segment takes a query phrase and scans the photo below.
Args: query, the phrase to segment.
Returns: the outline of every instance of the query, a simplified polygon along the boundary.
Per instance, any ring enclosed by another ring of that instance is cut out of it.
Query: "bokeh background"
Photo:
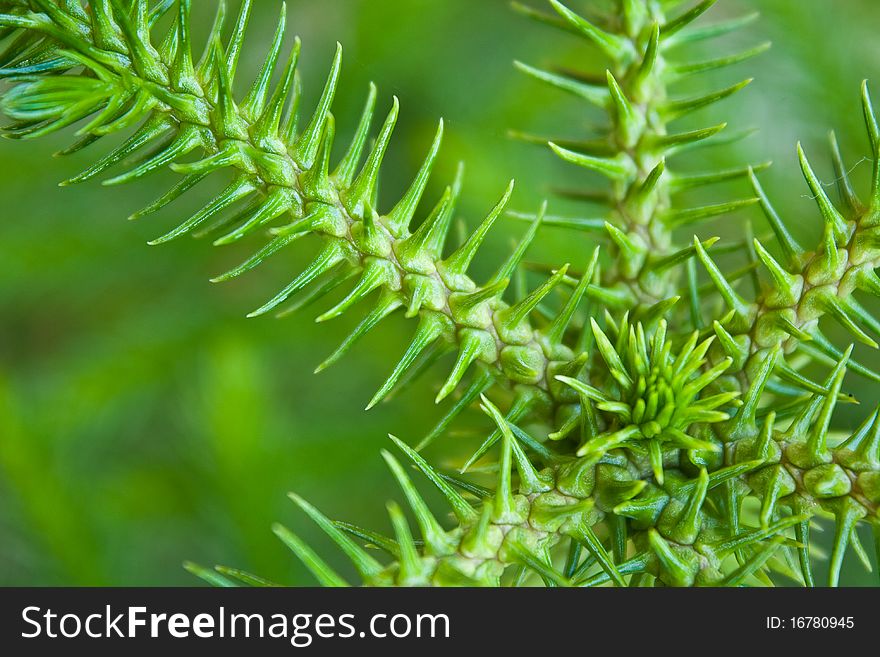
[[[385,530],[384,500],[398,494],[378,455],[390,431],[411,442],[423,435],[440,413],[430,402],[433,376],[368,413],[360,410],[384,378],[413,328],[399,317],[363,341],[341,364],[316,377],[310,373],[354,325],[349,317],[317,326],[305,314],[282,320],[243,318],[297,272],[314,246],[304,247],[235,282],[213,286],[207,279],[250,254],[256,242],[221,248],[187,238],[159,248],[145,246],[198,202],[197,194],[159,216],[128,223],[124,217],[166,189],[176,176],[163,172],[130,187],[107,188],[95,183],[60,189],[57,183],[89,165],[98,154],[88,150],[61,160],[51,155],[71,139],[70,135],[34,142],[3,142],[0,149],[0,585],[188,585],[196,581],[180,567],[184,559],[238,566],[288,584],[312,584],[311,578],[269,531],[271,522],[281,520],[321,547],[327,544],[284,496],[295,489],[332,516]],[[540,148],[509,139],[509,128],[571,137],[587,134],[594,112],[575,99],[538,85],[512,69],[514,58],[539,65],[593,66],[598,59],[583,43],[517,16],[503,0],[288,0],[288,25],[303,38],[304,107],[313,106],[337,40],[345,45],[344,71],[335,111],[342,136],[351,133],[370,79],[380,86],[380,108],[399,95],[403,113],[385,169],[382,194],[389,201],[405,187],[441,115],[447,120],[447,138],[432,190],[436,194],[462,158],[469,166],[460,215],[471,227],[499,196],[510,176],[518,178],[515,207],[530,210],[555,186],[583,183]],[[780,209],[799,230],[815,238],[819,219],[797,170],[793,144],[800,138],[825,181],[832,181],[825,148],[827,132],[833,126],[860,182],[870,169],[857,92],[862,77],[880,79],[880,5],[874,0],[722,0],[705,21],[761,10],[762,18],[742,33],[704,49],[703,56],[719,56],[741,45],[773,40],[773,51],[705,82],[719,87],[745,77],[757,78],[749,90],[715,108],[701,123],[729,120],[731,129],[759,128],[757,135],[729,149],[701,154],[706,163],[775,161],[763,178]],[[591,249],[589,238],[547,229],[530,259],[583,262]],[[240,76],[253,71],[271,35],[281,2],[258,0]],[[512,220],[503,224],[481,257],[485,268],[499,261],[523,226]],[[840,425],[851,428],[877,398],[878,388],[848,378],[863,402],[861,411],[847,406],[838,415]],[[742,235],[742,222],[728,218],[700,228],[702,235]],[[851,555],[842,582],[855,585],[874,582]],[[597,216],[598,209],[555,201],[551,211]],[[214,1],[193,3],[207,27]],[[716,191],[725,199],[746,194],[744,186]],[[767,229],[755,212],[756,232]],[[591,2],[571,0],[576,9]]]

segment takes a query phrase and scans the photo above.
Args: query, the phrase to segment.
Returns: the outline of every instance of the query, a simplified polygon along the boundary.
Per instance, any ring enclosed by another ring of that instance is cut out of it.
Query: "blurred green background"
[[[384,500],[397,494],[378,454],[389,431],[411,442],[421,437],[440,413],[431,405],[433,376],[367,414],[360,410],[383,379],[413,329],[410,322],[394,318],[338,365],[317,377],[310,373],[354,325],[351,317],[316,326],[305,314],[282,320],[243,318],[298,272],[314,245],[291,252],[239,281],[215,286],[206,280],[249,254],[258,241],[222,248],[186,239],[159,248],[145,245],[196,206],[198,194],[159,216],[128,224],[124,217],[166,189],[176,176],[164,172],[132,186],[59,188],[56,183],[88,166],[98,154],[89,150],[63,160],[50,158],[72,136],[0,145],[0,429],[0,585],[186,585],[196,581],[181,568],[182,559],[239,566],[288,584],[312,584],[311,579],[268,529],[272,521],[283,520],[320,547],[327,545],[284,497],[294,489],[333,516],[384,530]],[[305,108],[313,106],[337,39],[345,45],[344,72],[335,111],[340,134],[350,135],[370,79],[380,86],[380,108],[399,95],[403,112],[384,174],[383,195],[390,203],[416,169],[439,116],[447,119],[447,138],[432,189],[436,195],[461,158],[469,164],[461,215],[472,226],[492,204],[511,176],[519,180],[514,206],[531,210],[552,187],[582,182],[541,149],[508,139],[508,128],[572,137],[586,134],[594,111],[513,71],[512,60],[594,67],[597,57],[580,42],[516,16],[503,0],[288,0],[288,25],[302,37]],[[719,87],[747,76],[757,79],[748,90],[712,110],[713,120],[730,120],[732,129],[756,126],[761,132],[731,149],[700,155],[707,163],[775,160],[763,178],[784,216],[815,237],[819,220],[797,171],[793,144],[801,138],[825,181],[832,180],[825,147],[827,130],[834,126],[861,182],[870,169],[857,92],[861,78],[880,78],[880,5],[874,0],[722,0],[707,21],[760,9],[763,17],[745,32],[703,51],[705,58],[731,52],[736,45],[773,40],[773,52],[702,82]],[[240,76],[253,71],[271,33],[281,2],[258,0]],[[589,240],[548,229],[531,257],[551,262],[587,260]],[[498,261],[522,226],[511,220],[503,225],[481,257],[485,268]],[[701,228],[702,234],[742,235],[741,224],[729,218]],[[843,583],[871,582],[851,555]],[[852,379],[865,408],[877,400],[877,388]],[[551,211],[594,215],[598,210],[555,202]],[[853,427],[863,410],[845,408],[838,416],[843,427]],[[194,3],[207,25],[214,2]],[[746,192],[741,185],[718,192],[728,199]],[[756,231],[766,229],[756,212]],[[571,0],[580,10],[591,2]]]

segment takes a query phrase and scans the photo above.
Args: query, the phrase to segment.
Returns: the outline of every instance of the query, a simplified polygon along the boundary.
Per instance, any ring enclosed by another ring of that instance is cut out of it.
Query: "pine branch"
[[[438,153],[443,132],[442,122],[411,187],[392,209],[382,214],[376,206],[378,175],[399,113],[396,98],[370,152],[364,157],[377,92],[371,88],[360,124],[344,158],[332,168],[329,161],[335,131],[331,108],[342,64],[339,47],[317,108],[304,127],[298,124],[299,85],[296,70],[300,48],[298,38],[283,62],[284,10],[266,60],[245,98],[234,98],[232,90],[252,2],[244,2],[229,41],[221,43],[225,7],[222,2],[206,49],[197,64],[193,58],[189,21],[190,1],[162,2],[150,12],[146,2],[96,2],[84,7],[78,2],[53,3],[48,0],[7,2],[0,24],[13,32],[0,74],[14,82],[3,98],[3,111],[17,122],[5,131],[8,137],[34,138],[89,119],[77,132],[83,138],[65,152],[74,152],[104,137],[137,126],[124,143],[67,183],[79,183],[100,176],[133,157],[136,165],[104,182],[111,185],[135,180],[166,166],[185,176],[175,187],[134,216],[156,212],[214,173],[226,171],[234,178],[209,204],[152,243],[159,244],[193,233],[220,234],[214,244],[229,244],[272,225],[270,241],[248,260],[215,280],[238,277],[307,235],[321,236],[326,245],[311,265],[251,316],[271,311],[308,286],[334,282],[357,271],[358,278],[344,299],[317,319],[322,322],[341,315],[362,299],[376,297],[369,312],[345,343],[317,369],[335,362],[357,339],[398,309],[419,320],[412,343],[367,407],[377,404],[401,381],[420,356],[441,342],[454,343],[460,355],[437,401],[454,392],[472,365],[488,372],[475,380],[520,385],[520,403],[532,407],[553,397],[552,374],[560,370],[574,374],[581,364],[561,339],[573,309],[558,317],[550,334],[534,329],[528,315],[563,278],[564,268],[526,299],[512,306],[501,300],[509,281],[535,234],[541,214],[513,253],[486,284],[478,285],[467,275],[472,259],[511,196],[513,183],[477,229],[457,251],[444,257],[444,246],[461,188],[460,176],[445,191],[432,211],[417,227],[412,224]],[[151,26],[161,15],[175,10],[174,26],[161,38],[151,34]],[[597,294],[589,284],[578,289],[581,296]],[[270,81],[277,68],[282,77],[273,90]],[[199,160],[182,162],[181,157],[200,152]]]
[[[673,233],[678,226],[733,212],[758,201],[752,198],[720,203],[710,208],[679,208],[673,197],[680,191],[746,177],[748,168],[694,174],[676,171],[679,154],[722,131],[726,124],[678,134],[669,132],[675,121],[731,96],[749,84],[750,79],[723,90],[691,98],[670,97],[675,84],[684,77],[739,63],[766,50],[768,44],[714,61],[693,63],[675,53],[679,35],[694,30],[689,25],[714,3],[701,3],[695,10],[670,21],[661,3],[619,2],[616,13],[603,17],[602,24],[587,20],[556,0],[550,0],[554,16],[514,2],[514,8],[524,15],[574,33],[598,49],[610,63],[606,72],[541,70],[519,62],[516,67],[536,80],[574,95],[608,112],[608,126],[599,128],[599,137],[590,142],[568,144],[566,139],[550,139],[549,146],[560,159],[606,177],[610,182],[608,193],[576,191],[566,194],[609,206],[604,222],[588,223],[560,220],[555,223],[593,232],[596,228],[608,230],[612,266],[603,273],[602,287],[626,291],[636,315],[650,315],[679,295],[678,271],[667,267],[668,258],[684,247],[676,245]],[[540,138],[524,135],[527,140],[542,143]]]

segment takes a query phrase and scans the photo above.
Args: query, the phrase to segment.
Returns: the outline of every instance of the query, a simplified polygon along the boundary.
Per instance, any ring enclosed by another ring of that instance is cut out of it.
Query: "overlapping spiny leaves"
[[[840,179],[844,210],[836,209],[799,148],[800,163],[825,222],[823,245],[813,253],[799,246],[772,207],[750,167],[735,172],[749,178],[786,260],[782,265],[771,254],[771,245],[754,240],[755,257],[768,274],[760,298],[748,302],[707,253],[713,240],[674,250],[668,223],[664,227],[672,253],[657,255],[673,267],[695,256],[707,272],[711,288],[702,290],[691,281],[691,319],[699,331],[688,340],[681,332],[681,316],[663,309],[675,321],[679,352],[672,358],[665,323],[651,323],[652,329],[608,320],[605,332],[592,320],[595,357],[581,376],[559,378],[579,394],[580,404],[549,433],[550,443],[535,439],[487,403],[503,439],[495,488],[474,504],[480,515],[485,556],[496,567],[490,576],[468,570],[475,562],[457,562],[470,583],[497,585],[504,566],[512,566],[510,583],[523,583],[531,575],[550,585],[594,585],[609,581],[619,585],[720,585],[767,584],[772,571],[814,585],[808,533],[814,516],[832,516],[836,520],[828,583],[836,585],[845,553],[849,545],[871,567],[855,528],[865,518],[878,530],[880,430],[876,411],[842,444],[832,438],[831,419],[837,403],[852,400],[840,391],[847,368],[874,379],[877,374],[851,360],[852,349],[838,350],[817,328],[818,319],[827,313],[864,342],[876,346],[860,323],[873,330],[878,324],[851,296],[856,288],[877,294],[874,282],[878,253],[872,237],[880,204],[876,168],[871,203],[858,201],[833,143],[835,171]],[[792,365],[806,356],[833,366],[825,381],[814,382]],[[607,228],[618,247],[617,264],[632,262],[634,238],[610,224]],[[880,162],[880,142],[873,111],[865,89],[863,96],[874,160]],[[704,329],[703,314],[721,301],[730,312]],[[566,158],[607,173],[609,163],[563,153]],[[449,583],[439,569],[426,568],[420,583]],[[594,27],[577,24],[589,39],[603,41]],[[518,493],[511,496],[510,472],[515,468],[520,480]],[[647,173],[655,191],[666,172]],[[685,16],[695,17],[712,3],[701,3]],[[589,222],[554,220],[558,224],[590,227]],[[559,440],[575,435],[574,450]],[[743,503],[746,498],[758,501],[757,512]],[[547,535],[541,523],[549,517],[553,528]],[[705,218],[711,212],[695,211],[686,216]],[[702,180],[726,179],[730,176],[708,174]],[[451,554],[473,557],[459,546]],[[488,542],[489,527],[496,530],[494,544]],[[644,312],[644,304],[634,303],[634,313]],[[637,235],[641,225],[623,226]],[[557,6],[565,20],[571,15]]]
[[[842,200],[836,208],[800,149],[801,167],[825,221],[822,245],[809,253],[793,238],[759,186],[753,167],[685,174],[675,160],[696,146],[722,141],[725,124],[681,132],[669,129],[675,120],[742,90],[749,81],[689,98],[671,98],[667,89],[684,77],[736,64],[766,49],[766,45],[704,62],[678,58],[676,48],[742,27],[750,18],[700,27],[694,23],[715,0],[677,9],[681,1],[623,0],[589,20],[553,0],[550,13],[519,6],[520,11],[589,41],[607,60],[606,71],[546,71],[519,64],[525,73],[604,109],[609,121],[596,140],[553,139],[548,146],[560,158],[609,180],[606,189],[563,193],[608,206],[602,219],[548,216],[542,207],[515,251],[483,286],[466,274],[484,238],[510,202],[510,187],[473,234],[451,253],[444,245],[463,182],[458,175],[423,221],[414,222],[443,138],[442,122],[409,191],[386,213],[377,208],[378,176],[398,117],[397,99],[368,149],[377,91],[371,87],[361,121],[343,159],[330,165],[335,128],[331,109],[342,66],[338,49],[317,107],[302,125],[299,115],[298,39],[285,51],[284,10],[264,64],[244,95],[234,90],[252,2],[246,0],[224,40],[225,6],[222,2],[203,54],[194,57],[189,0],[6,0],[0,3],[4,43],[0,73],[12,82],[2,98],[10,137],[31,138],[80,123],[73,153],[112,133],[130,134],[121,145],[69,182],[83,182],[130,162],[109,184],[133,181],[165,166],[183,175],[179,183],[136,216],[161,209],[216,172],[231,173],[231,183],[202,209],[156,240],[158,244],[187,234],[216,235],[215,244],[231,244],[256,231],[270,234],[265,246],[218,281],[241,275],[307,235],[319,235],[325,246],[311,265],[253,315],[272,311],[299,294],[291,308],[301,307],[348,283],[348,294],[318,319],[335,318],[370,296],[372,307],[348,339],[319,369],[333,363],[360,337],[397,309],[420,320],[412,343],[370,406],[451,343],[458,355],[436,399],[448,397],[474,371],[459,399],[422,445],[437,437],[460,411],[489,391],[513,393],[505,414],[484,396],[481,404],[495,428],[464,466],[469,468],[501,446],[481,469],[497,472],[493,489],[438,472],[402,441],[396,444],[447,498],[458,524],[448,531],[430,511],[395,456],[384,454],[420,527],[421,541],[415,541],[399,506],[389,505],[394,539],[344,523],[333,523],[296,495],[293,500],[341,547],[366,584],[492,585],[540,580],[549,585],[736,585],[767,582],[773,570],[813,584],[808,535],[814,514],[837,518],[830,582],[835,583],[848,545],[867,560],[855,529],[863,518],[878,527],[880,425],[876,411],[842,444],[831,440],[831,423],[846,370],[880,379],[818,330],[819,317],[830,316],[871,347],[880,324],[851,294],[856,290],[880,294],[876,232],[880,213],[880,133],[865,89],[863,97],[875,168],[870,201],[857,198],[835,143],[831,143]],[[677,243],[678,229],[760,202],[779,244],[755,240],[745,273],[760,264],[768,274],[761,297],[750,302],[709,255],[716,238]],[[512,305],[502,299],[541,223],[574,228],[609,239],[609,260],[595,250],[578,278],[565,265]],[[680,191],[740,178],[751,179],[755,197],[690,208],[677,206]],[[325,585],[344,585],[345,580],[288,529],[275,531]],[[214,583],[268,583],[232,568],[216,573],[192,568]],[[800,370],[805,359],[831,365],[826,381],[815,382]],[[359,546],[358,540],[382,548],[393,556],[387,567]],[[161,35],[155,25],[167,14],[174,25]],[[728,306],[728,315],[708,323],[704,316],[718,317],[718,301]],[[697,282],[697,263],[708,273],[709,288]],[[567,287],[572,290],[554,305],[551,296]],[[550,424],[527,433],[527,420]]]
[[[698,332],[692,333],[678,354],[672,353],[665,320],[661,320],[649,343],[643,325],[630,326],[625,319],[617,329],[617,345],[613,344],[595,321],[591,320],[597,348],[610,374],[611,394],[580,380],[562,376],[557,377],[578,392],[588,414],[592,407],[608,416],[604,423],[609,429],[593,438],[592,431],[587,432],[587,439],[577,450],[577,456],[593,455],[598,459],[612,449],[623,447],[636,452],[643,451],[649,454],[655,479],[662,484],[664,479],[663,471],[664,449],[719,451],[718,446],[687,433],[692,425],[720,422],[729,419],[729,414],[716,409],[730,406],[739,396],[739,392],[724,392],[707,396],[704,391],[729,368],[733,359],[727,358],[704,370],[705,356],[712,342],[712,336],[698,344]],[[587,417],[587,427],[597,426],[596,419]],[[592,370],[590,379],[597,380],[596,371]]]

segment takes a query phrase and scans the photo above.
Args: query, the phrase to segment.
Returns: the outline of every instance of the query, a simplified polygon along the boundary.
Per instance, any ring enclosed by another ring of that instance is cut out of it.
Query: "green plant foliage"
[[[209,235],[221,246],[257,232],[269,234],[265,245],[245,262],[214,280],[234,279],[309,236],[323,242],[316,259],[251,316],[310,304],[344,284],[347,294],[316,319],[330,321],[369,299],[369,310],[347,339],[318,369],[334,364],[361,337],[395,311],[418,320],[413,339],[367,406],[368,410],[448,351],[457,353],[435,400],[451,406],[437,427],[414,448],[394,438],[407,463],[425,475],[448,503],[456,522],[450,530],[432,512],[396,456],[382,452],[420,530],[417,541],[400,506],[387,506],[394,538],[330,519],[296,494],[290,497],[348,557],[365,585],[612,585],[624,586],[765,585],[779,575],[814,586],[809,531],[818,517],[834,518],[835,534],[827,583],[835,586],[848,548],[870,563],[856,529],[870,523],[880,546],[880,411],[872,411],[858,430],[842,439],[831,423],[836,405],[855,401],[841,390],[847,371],[878,381],[880,375],[853,358],[853,346],[839,345],[825,327],[831,319],[861,343],[876,350],[880,321],[853,295],[879,296],[880,129],[865,85],[861,95],[875,169],[869,198],[858,197],[833,137],[831,145],[840,198],[835,204],[798,146],[802,172],[822,218],[822,237],[816,249],[803,248],[771,204],[755,175],[764,165],[691,173],[687,157],[699,147],[729,143],[725,125],[686,124],[695,112],[731,97],[751,81],[679,97],[673,89],[682,80],[744,61],[767,50],[764,44],[708,60],[691,60],[686,45],[722,36],[749,23],[749,18],[706,25],[697,20],[716,3],[644,0],[591,3],[590,13],[577,13],[556,0],[541,9],[515,4],[517,12],[579,38],[596,53],[591,70],[545,70],[518,62],[521,72],[603,110],[607,118],[588,141],[523,135],[603,186],[575,192],[606,207],[601,219],[566,218],[548,213],[546,203],[534,214],[512,213],[531,222],[510,256],[481,284],[469,275],[477,251],[512,199],[512,182],[472,233],[456,245],[446,244],[463,184],[462,169],[420,221],[416,220],[444,131],[442,121],[410,186],[390,209],[378,208],[379,174],[399,115],[397,98],[371,141],[377,91],[371,86],[360,122],[340,161],[332,161],[335,126],[332,108],[342,62],[340,46],[315,109],[300,121],[299,39],[286,51],[284,8],[263,66],[243,98],[232,92],[253,2],[245,1],[226,38],[223,2],[201,56],[194,55],[189,2],[8,0],[0,3],[5,39],[0,74],[11,82],[1,99],[9,138],[30,139],[81,123],[69,154],[117,132],[128,137],[68,184],[103,176],[109,186],[136,180],[167,167],[183,176],[174,187],[134,216],[155,213],[217,173],[232,179],[214,199],[152,243],[159,244],[187,235]],[[492,488],[435,469],[418,452],[443,435],[461,412],[477,402],[494,426],[462,468],[493,476]],[[508,290],[524,273],[523,257],[544,226],[566,227],[585,237],[583,262],[555,266],[533,290]],[[761,207],[772,233],[726,250],[715,239],[693,236],[706,221],[753,206]],[[345,585],[347,581],[292,531],[279,524],[274,531],[324,585]],[[690,207],[683,192],[738,180],[752,185],[749,195]],[[187,567],[211,584],[271,584],[243,571]],[[719,262],[730,252],[746,262],[730,272]],[[391,562],[377,560],[363,545],[387,551]],[[756,295],[742,291],[743,276],[758,282]],[[806,366],[826,373],[815,381]]]

